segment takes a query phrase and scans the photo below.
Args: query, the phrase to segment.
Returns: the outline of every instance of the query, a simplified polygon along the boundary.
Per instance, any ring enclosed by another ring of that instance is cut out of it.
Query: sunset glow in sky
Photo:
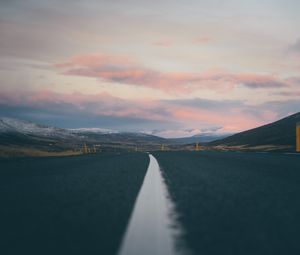
[[[203,132],[236,132],[259,126],[300,111],[300,0],[187,0],[183,1],[165,0],[89,0],[85,1],[73,0],[0,0],[0,116],[15,117],[61,127],[97,127],[128,131],[139,131],[167,137],[188,136]]]

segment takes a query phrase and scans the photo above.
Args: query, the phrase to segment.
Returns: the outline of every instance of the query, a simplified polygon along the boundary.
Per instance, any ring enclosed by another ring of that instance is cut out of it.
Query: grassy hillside
[[[233,135],[224,139],[219,140],[209,143],[209,146],[212,146],[227,149],[233,148],[242,149],[264,150],[277,151],[295,151],[296,127],[296,123],[300,121],[300,112],[295,114],[287,117],[276,122],[246,131]]]

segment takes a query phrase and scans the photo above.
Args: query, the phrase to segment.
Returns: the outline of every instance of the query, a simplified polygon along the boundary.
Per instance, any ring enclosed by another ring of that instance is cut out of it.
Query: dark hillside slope
[[[224,139],[219,140],[209,143],[210,146],[224,146],[225,149],[239,146],[243,149],[264,150],[270,150],[274,151],[278,150],[285,151],[295,151],[295,144],[296,134],[295,130],[297,122],[300,122],[300,112],[297,113],[272,123],[256,128],[233,135]]]

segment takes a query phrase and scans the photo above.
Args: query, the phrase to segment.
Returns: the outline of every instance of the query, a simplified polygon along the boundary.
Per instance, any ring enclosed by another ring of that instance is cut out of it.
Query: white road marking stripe
[[[173,255],[178,253],[175,249],[175,238],[178,234],[179,229],[174,227],[176,226],[174,219],[173,205],[169,197],[168,191],[161,174],[157,160],[150,154],[150,163],[142,186],[137,198],[125,236],[122,243],[119,255]]]

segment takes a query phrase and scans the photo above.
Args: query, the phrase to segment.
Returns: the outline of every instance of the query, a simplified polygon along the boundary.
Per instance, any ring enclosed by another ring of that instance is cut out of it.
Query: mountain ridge
[[[255,128],[238,133],[223,139],[218,140],[208,143],[208,146],[215,148],[231,149],[244,150],[256,150],[279,151],[295,151],[296,137],[296,126],[297,122],[300,122],[300,112],[296,113],[288,116],[271,123]]]
[[[136,150],[136,148],[143,150],[147,150],[156,148],[160,148],[161,144],[169,144],[168,140],[163,138],[142,133],[114,131],[100,128],[66,129],[53,127],[39,124],[29,121],[3,117],[0,120],[0,154],[12,149],[17,151],[22,150],[34,150],[51,152],[61,151],[79,151],[83,144],[87,144],[89,146],[97,145],[102,150]]]

